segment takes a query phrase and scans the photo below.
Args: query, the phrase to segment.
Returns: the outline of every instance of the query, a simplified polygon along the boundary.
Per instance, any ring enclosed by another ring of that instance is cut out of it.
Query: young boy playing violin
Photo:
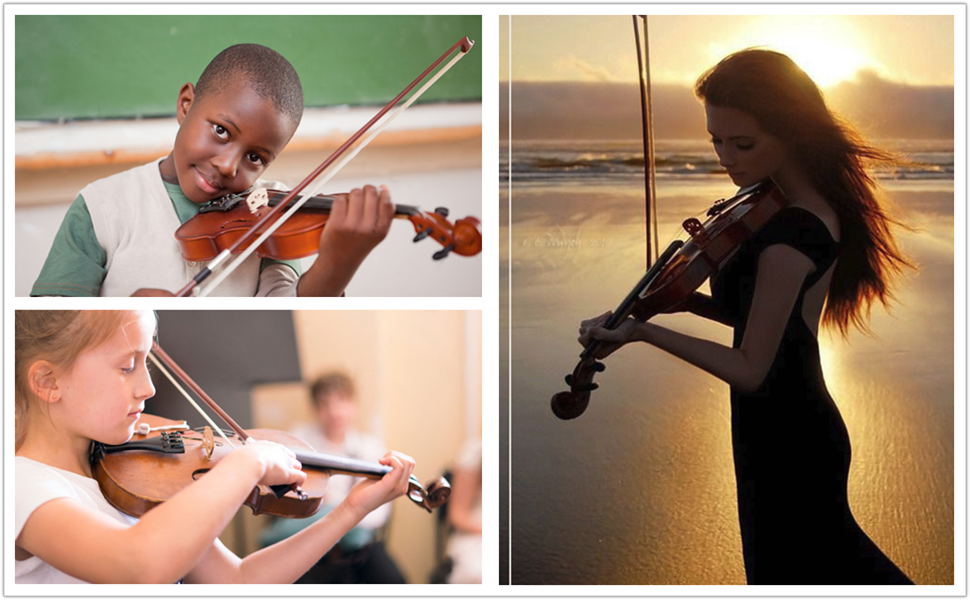
[[[280,188],[279,184],[260,181],[259,177],[278,156],[295,133],[303,114],[303,91],[297,72],[285,58],[269,48],[254,44],[241,44],[225,49],[210,62],[195,85],[186,82],[180,89],[176,105],[179,128],[173,150],[167,157],[95,182],[83,188],[65,216],[31,295],[90,296],[170,296],[206,267],[204,262],[190,262],[183,259],[173,234],[180,225],[198,213],[199,205],[226,195],[243,192],[255,186]],[[366,257],[387,235],[395,211],[388,188],[369,186],[336,196],[326,225],[321,236],[317,261],[303,274],[297,261],[279,261],[251,256],[211,294],[226,296],[340,296]]]

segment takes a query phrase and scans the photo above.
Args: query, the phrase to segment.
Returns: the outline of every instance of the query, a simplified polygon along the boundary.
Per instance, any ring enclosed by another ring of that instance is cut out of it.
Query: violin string
[[[235,449],[235,447],[220,427],[218,427],[196,402],[182,387],[172,374],[168,371],[159,359],[152,352],[148,352],[148,356],[159,369],[169,380],[175,387],[202,416],[216,432],[217,430],[221,436],[231,448]]]
[[[348,162],[353,158],[377,136],[381,133],[386,126],[403,112],[456,63],[468,53],[468,51],[460,51],[455,57],[435,73],[430,80],[415,92],[393,113],[386,116],[383,122],[372,131],[369,135],[350,151],[341,157],[340,161],[333,164],[325,170],[309,192],[304,190],[303,196],[293,204],[287,214],[282,215],[239,255],[234,262],[226,265],[209,284],[198,292],[199,297],[206,296],[225,279],[253,252],[308,200],[312,197]],[[223,259],[218,256],[209,265],[210,270],[223,260]]]

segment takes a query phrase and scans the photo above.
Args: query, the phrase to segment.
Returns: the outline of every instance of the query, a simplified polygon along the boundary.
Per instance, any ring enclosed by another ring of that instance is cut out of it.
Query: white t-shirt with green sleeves
[[[43,268],[31,292],[32,296],[54,295],[67,296],[129,296],[139,288],[158,288],[174,292],[180,289],[206,266],[205,262],[186,261],[182,258],[174,233],[179,226],[197,213],[200,206],[186,198],[178,185],[163,182],[158,167],[160,159],[95,182],[83,188],[65,216]],[[212,296],[294,296],[301,271],[298,261],[261,260],[253,254],[219,286],[212,291]],[[278,183],[258,182],[280,190]]]

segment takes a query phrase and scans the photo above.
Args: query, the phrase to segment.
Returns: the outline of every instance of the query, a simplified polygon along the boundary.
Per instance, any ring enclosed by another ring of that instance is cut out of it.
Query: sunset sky
[[[914,85],[952,85],[954,74],[953,52],[954,24],[953,16],[861,16],[845,15],[703,16],[656,16],[650,16],[651,75],[655,83],[691,84],[698,75],[728,53],[751,46],[765,46],[788,54],[823,87],[852,79],[859,70],[873,70],[883,79]],[[631,82],[637,79],[636,52],[630,16],[513,16],[512,81],[568,81]],[[508,57],[500,62],[500,79],[508,80]],[[508,18],[501,18],[503,34],[507,36]]]
[[[731,52],[757,46],[784,52],[803,68],[822,89],[831,108],[858,126],[867,135],[875,138],[952,139],[954,126],[954,17],[918,15],[701,15],[677,16],[655,15],[649,17],[649,42],[654,114],[657,138],[694,139],[705,136],[703,113],[691,90],[697,77]],[[541,16],[512,16],[509,45],[509,18],[501,17],[500,87],[506,91],[511,67],[513,121],[518,139],[615,139],[635,137],[639,117],[638,72],[635,40],[631,16]],[[507,108],[503,103],[500,119],[501,135],[506,136]]]

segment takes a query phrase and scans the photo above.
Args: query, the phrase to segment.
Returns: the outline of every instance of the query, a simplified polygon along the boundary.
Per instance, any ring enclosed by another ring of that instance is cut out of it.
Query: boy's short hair
[[[355,389],[353,381],[349,376],[341,372],[331,372],[318,377],[313,383],[311,387],[311,400],[314,406],[318,408],[322,398],[334,393],[341,393],[351,398],[355,397]]]
[[[228,83],[241,75],[246,78],[255,92],[261,97],[270,99],[279,112],[284,114],[297,126],[301,120],[304,108],[302,87],[299,77],[290,62],[276,51],[258,44],[238,44],[225,49],[214,58],[204,70],[195,87],[195,94],[197,98],[220,90]]]

